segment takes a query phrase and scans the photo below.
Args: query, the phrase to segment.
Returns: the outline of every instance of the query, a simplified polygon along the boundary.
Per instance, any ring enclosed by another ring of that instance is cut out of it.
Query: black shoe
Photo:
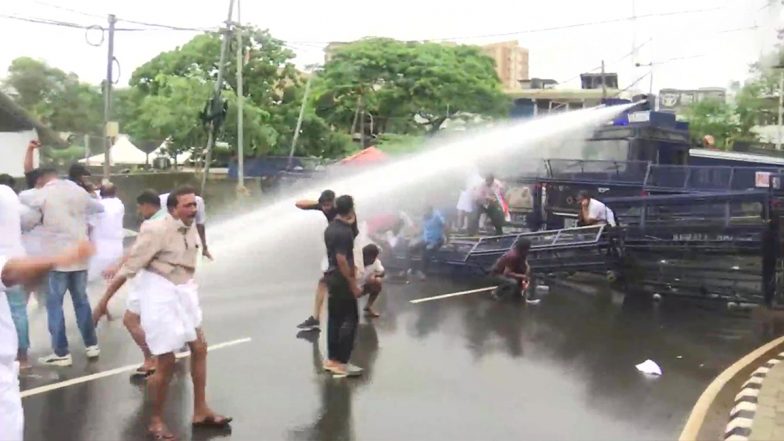
[[[313,331],[320,331],[320,324],[319,320],[316,320],[313,316],[311,316],[296,327],[302,330]]]
[[[301,330],[296,333],[296,338],[304,340],[310,343],[314,343],[318,342],[319,337],[320,333],[309,330]]]

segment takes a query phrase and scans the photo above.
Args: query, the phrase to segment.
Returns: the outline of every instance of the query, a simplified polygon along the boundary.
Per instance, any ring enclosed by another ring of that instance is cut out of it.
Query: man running
[[[9,441],[22,441],[24,429],[24,417],[19,387],[17,365],[15,361],[17,353],[17,337],[10,311],[4,291],[10,286],[31,284],[55,267],[69,266],[86,261],[93,252],[92,246],[87,241],[82,241],[76,246],[65,251],[54,257],[21,257],[9,258],[0,254],[0,440]]]
[[[155,360],[146,343],[145,333],[141,325],[139,297],[140,293],[135,289],[130,289],[126,303],[126,310],[123,317],[123,323],[134,341],[143,353],[144,363],[134,372],[134,376],[142,376],[147,377],[155,372]],[[108,314],[108,303],[113,296],[126,282],[128,278],[121,276],[114,276],[127,258],[127,254],[114,268],[109,268],[105,275],[112,280],[102,298],[95,307],[93,314],[93,320],[96,326],[102,316]],[[151,190],[146,190],[137,197],[137,209],[139,214],[144,220],[143,225],[149,221],[161,219],[166,215],[166,211],[161,210],[159,195]]]
[[[156,439],[175,439],[162,419],[169,386],[175,365],[175,352],[187,342],[191,352],[191,372],[194,395],[194,412],[191,423],[195,427],[227,427],[233,418],[218,415],[211,410],[206,401],[206,377],[207,345],[201,326],[202,316],[194,277],[197,256],[201,246],[194,222],[197,212],[196,191],[190,187],[181,187],[170,194],[167,203],[170,213],[160,220],[143,224],[138,237],[126,261],[115,277],[136,277],[134,289],[139,291],[141,325],[151,354],[157,357],[156,372],[148,379],[153,408],[148,430]]]
[[[326,189],[322,192],[317,201],[307,200],[301,200],[296,202],[295,206],[302,210],[314,210],[321,211],[324,215],[330,224],[337,215],[335,204],[335,193],[331,190]],[[320,316],[327,290],[327,288],[324,277],[319,279],[317,287],[313,314],[303,322],[297,326],[301,330],[309,330],[320,331]],[[358,228],[355,215],[351,228],[355,238],[358,234]],[[326,261],[322,265],[322,271],[326,271]]]
[[[357,298],[362,295],[362,289],[359,285],[355,275],[354,248],[354,235],[352,225],[356,222],[353,197],[344,194],[335,201],[335,218],[324,231],[324,239],[327,250],[328,267],[324,277],[329,293],[328,302],[328,333],[327,337],[328,359],[324,364],[325,370],[331,371],[335,377],[356,376],[361,375],[362,369],[349,363],[354,344],[358,321],[358,305]]]

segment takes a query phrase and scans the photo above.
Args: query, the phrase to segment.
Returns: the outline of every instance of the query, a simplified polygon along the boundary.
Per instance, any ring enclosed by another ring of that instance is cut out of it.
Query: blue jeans
[[[28,296],[22,286],[16,286],[6,290],[6,296],[10,307],[12,319],[16,328],[18,339],[18,347],[20,351],[26,352],[30,348],[29,331],[29,327],[27,311],[27,304]]]
[[[92,313],[86,291],[87,281],[87,270],[70,272],[50,271],[48,278],[48,290],[46,303],[48,319],[48,325],[53,349],[56,355],[65,357],[69,352],[63,310],[63,302],[66,291],[70,291],[78,326],[84,343],[86,347],[97,345],[97,339],[92,319]]]

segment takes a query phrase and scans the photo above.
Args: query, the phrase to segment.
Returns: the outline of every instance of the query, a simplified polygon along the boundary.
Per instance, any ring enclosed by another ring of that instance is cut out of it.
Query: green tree
[[[493,117],[503,115],[508,111],[509,101],[502,92],[492,59],[486,56],[476,47],[457,45],[453,46],[433,43],[403,42],[391,39],[376,38],[357,41],[340,48],[325,66],[317,89],[316,104],[319,114],[336,126],[343,128],[355,128],[356,110],[361,104],[372,115],[378,132],[395,131],[407,133],[423,129],[436,132],[447,119],[469,114]]]
[[[10,89],[17,103],[30,112],[44,123],[59,131],[68,131],[80,133],[100,133],[103,119],[103,102],[100,88],[81,82],[77,75],[49,66],[45,62],[26,57],[21,57],[12,61],[3,84],[5,88]]]
[[[701,143],[702,139],[705,135],[709,135],[713,136],[716,142],[716,146],[723,149],[727,149],[731,147],[733,141],[737,138],[741,131],[741,125],[737,115],[733,106],[725,102],[714,99],[708,99],[693,104],[686,109],[685,115],[689,123],[690,134],[696,143]]]
[[[294,55],[281,41],[272,37],[268,31],[251,28],[244,28],[243,50],[247,61],[243,67],[243,102],[244,150],[246,155],[287,154],[302,98],[302,80],[291,62]],[[189,83],[198,80],[211,86],[216,81],[221,43],[219,33],[209,33],[195,37],[183,46],[160,54],[134,71],[130,81],[131,88],[139,94],[156,97],[163,96],[162,101],[174,105],[172,78],[188,78]],[[338,150],[333,144],[341,144],[344,138],[329,137],[330,127],[311,111],[303,122],[298,151],[309,155]],[[224,84],[223,97],[228,103],[228,112],[224,124],[218,134],[219,139],[235,147],[237,139],[236,59],[229,56],[224,69]],[[175,122],[170,120],[164,127],[188,135],[177,137],[190,140],[199,133],[202,138],[198,145],[203,145],[206,135],[192,105],[182,111],[191,117],[175,120],[182,127],[174,128]],[[158,101],[145,98],[146,105],[130,116],[135,118],[141,113],[146,113],[134,127],[140,131],[133,136],[150,136],[146,131],[150,119],[156,119],[155,112],[171,113]],[[199,112],[212,94],[208,91],[200,91],[194,104],[199,104]],[[235,40],[231,39],[230,53],[236,51]],[[180,84],[184,89],[192,87]]]
[[[199,121],[199,116],[205,101],[211,93],[211,86],[205,79],[189,76],[180,76],[161,74],[155,78],[157,88],[156,93],[143,96],[131,116],[124,130],[137,140],[156,140],[162,141],[169,139],[169,153],[174,157],[179,154],[203,143],[205,131]]]

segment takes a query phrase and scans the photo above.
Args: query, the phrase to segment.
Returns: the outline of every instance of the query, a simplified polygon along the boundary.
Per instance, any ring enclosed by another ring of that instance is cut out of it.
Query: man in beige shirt
[[[215,414],[207,404],[205,395],[207,346],[201,327],[201,315],[194,277],[197,256],[201,253],[201,244],[194,224],[197,208],[194,188],[182,187],[170,194],[167,203],[171,213],[160,220],[144,223],[134,246],[116,277],[136,277],[133,289],[139,292],[141,322],[150,352],[158,358],[155,372],[148,380],[153,402],[153,409],[148,430],[157,439],[170,439],[174,437],[163,421],[163,412],[168,387],[175,365],[175,353],[185,342],[189,345],[191,353],[191,372],[194,394],[194,412],[192,423],[194,427],[226,427],[233,419]]]

